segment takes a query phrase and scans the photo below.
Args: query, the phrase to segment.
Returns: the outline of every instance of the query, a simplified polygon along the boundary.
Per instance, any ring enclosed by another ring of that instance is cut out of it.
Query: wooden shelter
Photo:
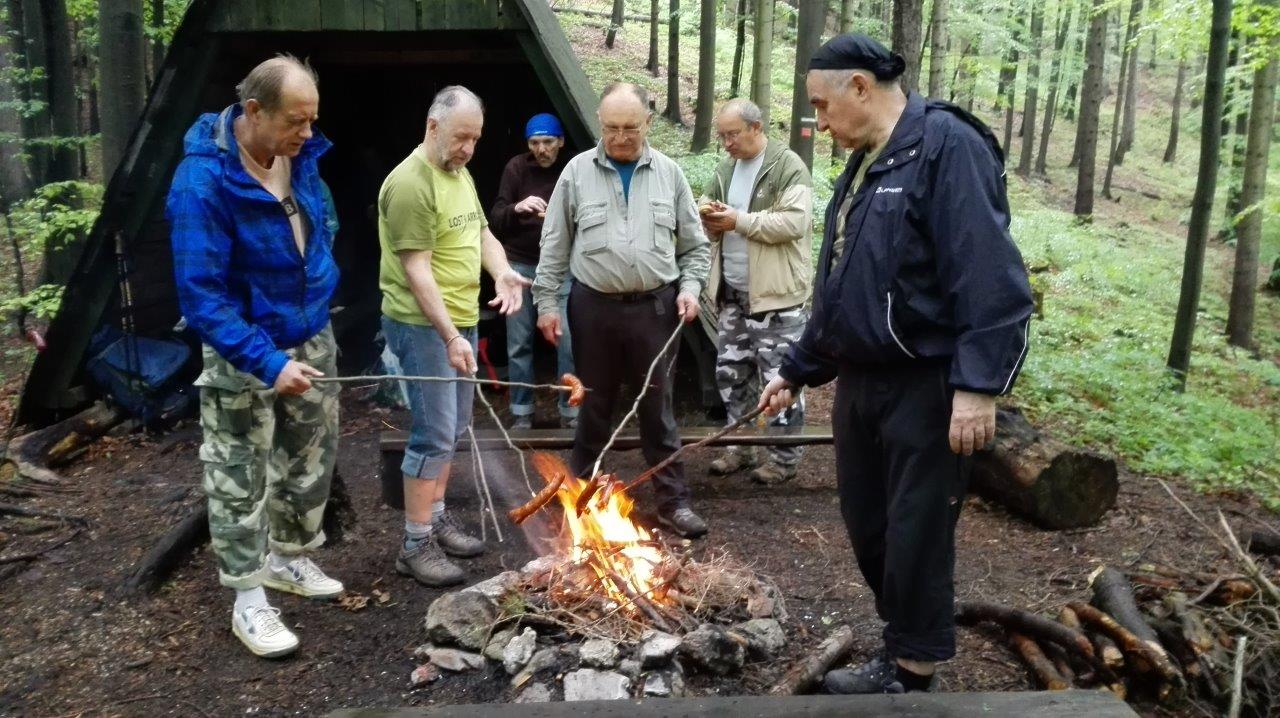
[[[485,134],[470,167],[485,207],[491,205],[504,162],[524,149],[523,126],[537,112],[555,112],[566,126],[568,153],[591,147],[596,138],[595,95],[546,0],[194,0],[178,29],[120,165],[108,185],[104,205],[66,289],[60,312],[49,328],[47,349],[37,357],[23,394],[19,419],[41,425],[84,403],[93,393],[86,386],[84,365],[91,335],[106,323],[127,324],[142,337],[168,335],[180,318],[174,290],[168,226],[163,217],[164,199],[173,173],[182,155],[182,136],[200,113],[218,111],[235,101],[234,86],[255,63],[284,51],[309,60],[321,79],[320,129],[335,143],[320,167],[333,192],[342,226],[334,249],[344,276],[334,300],[334,323],[348,368],[368,361],[378,314],[376,213],[372,211],[382,179],[422,138],[428,104],[437,89],[463,83],[486,102]],[[121,298],[126,277],[131,300],[123,312]]]

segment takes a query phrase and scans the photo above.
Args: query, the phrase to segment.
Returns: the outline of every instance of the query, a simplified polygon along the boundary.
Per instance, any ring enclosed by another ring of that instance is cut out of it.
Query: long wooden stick
[[[369,383],[387,380],[409,381],[433,383],[464,383],[511,387],[521,387],[533,389],[544,389],[567,392],[572,392],[574,386],[555,384],[537,384],[468,377],[449,377],[386,374],[382,375],[369,375],[334,377],[313,377],[309,380],[314,383],[357,383],[364,382]]]
[[[666,458],[644,472],[615,493],[628,491],[638,485],[650,479],[660,471],[678,459],[684,452],[705,446],[723,437],[755,419],[763,413],[765,407],[758,407],[714,434],[704,438],[694,443],[682,446]]]
[[[782,679],[770,689],[769,695],[795,695],[805,690],[819,680],[832,665],[852,651],[854,644],[854,632],[848,625],[842,625],[834,630],[819,646],[816,652],[801,659],[789,669]]]

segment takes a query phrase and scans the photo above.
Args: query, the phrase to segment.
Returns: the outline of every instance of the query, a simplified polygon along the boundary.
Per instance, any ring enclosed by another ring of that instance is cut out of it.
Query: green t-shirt
[[[406,250],[431,251],[432,272],[451,320],[458,328],[472,327],[478,324],[482,231],[488,224],[469,173],[465,168],[453,173],[440,169],[428,161],[424,150],[420,145],[388,175],[379,192],[380,287],[383,294],[382,311],[388,317],[408,324],[429,325],[409,287],[405,271],[397,252]]]
[[[862,185],[869,167],[873,164],[883,148],[883,145],[867,152],[864,158],[843,197],[836,219],[836,223],[830,267],[834,271],[842,256],[845,239],[845,230],[847,217],[852,206],[853,198]]]

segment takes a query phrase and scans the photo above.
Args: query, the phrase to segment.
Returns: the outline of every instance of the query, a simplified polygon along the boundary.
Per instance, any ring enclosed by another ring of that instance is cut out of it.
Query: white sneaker
[[[299,557],[289,562],[283,569],[276,569],[269,564],[266,568],[263,585],[268,588],[300,595],[308,598],[329,599],[337,597],[345,589],[341,582],[329,577],[307,557]]]
[[[297,636],[285,626],[279,617],[280,609],[265,605],[263,606],[252,606],[242,611],[233,611],[232,630],[235,636],[254,654],[260,657],[270,658],[288,655],[297,649],[299,642]]]

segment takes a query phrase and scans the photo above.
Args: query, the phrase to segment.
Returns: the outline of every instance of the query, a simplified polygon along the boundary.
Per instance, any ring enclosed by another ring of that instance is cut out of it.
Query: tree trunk
[[[109,181],[125,153],[130,136],[141,112],[145,96],[144,73],[143,16],[142,0],[99,0],[101,41],[99,66],[100,74],[99,83],[104,101],[100,109],[102,128],[102,157],[104,181]]]
[[[936,98],[942,96],[948,41],[947,25],[948,21],[947,10],[947,0],[933,0],[933,6],[931,16],[931,33],[928,96]]]
[[[16,139],[0,143],[0,213],[7,214],[12,204],[30,196],[32,188],[21,141],[23,134],[22,108],[26,106],[22,89],[17,81],[21,68],[14,63],[21,61],[21,52],[14,50],[21,42],[21,33],[13,23],[14,18],[11,10],[0,17],[0,132]],[[15,257],[15,270],[21,272],[21,260]]]
[[[1026,90],[1023,117],[1024,130],[1022,134],[1022,140],[1019,161],[1016,171],[1020,176],[1027,177],[1031,170],[1035,145],[1035,132],[1039,82],[1041,47],[1041,41],[1043,33],[1043,3],[1034,3],[1032,10],[1030,29],[1030,43],[1027,72]]]
[[[854,28],[854,17],[855,15],[854,0],[840,0],[838,23],[838,32],[842,34],[853,32]]]
[[[1034,173],[1043,176],[1047,174],[1047,155],[1050,136],[1056,117],[1058,91],[1063,63],[1062,58],[1073,17],[1076,4],[1071,3],[1060,11],[1055,34],[1054,52],[1049,81],[1049,85],[1042,125],[1039,149],[1036,159]]]
[[[659,61],[659,26],[660,0],[650,0],[649,45],[648,59],[645,67],[653,77],[658,77],[660,72]]]
[[[1187,71],[1187,62],[1185,54],[1180,55],[1174,96],[1172,102],[1172,110],[1169,137],[1163,157],[1163,163],[1171,163],[1176,157],[1181,121],[1180,116]]]
[[[1136,96],[1137,72],[1139,67],[1138,54],[1138,25],[1141,21],[1141,12],[1139,12],[1137,20],[1130,18],[1130,46],[1129,50],[1128,79],[1124,89],[1126,94],[1124,106],[1124,113],[1115,163],[1122,166],[1126,154],[1132,147],[1135,140],[1136,126]]]
[[[880,0],[879,11],[880,9],[880,20],[881,30],[878,36],[883,37],[887,35],[891,35],[891,30],[892,26],[895,0]]]
[[[152,31],[151,46],[151,70],[149,84],[158,76],[164,61],[166,49],[161,34],[164,28],[164,19],[165,15],[164,0],[151,0],[151,27]]]
[[[773,44],[774,12],[774,0],[756,0],[752,73],[751,99],[761,109],[764,127],[769,128],[771,90],[771,60]]]
[[[1005,111],[1005,119],[1002,146],[1005,150],[1006,162],[1012,138],[1012,128],[1014,111],[1013,107],[1020,54],[1018,48],[1024,23],[1019,16],[1012,32],[1010,45],[1003,58],[998,85],[997,107],[1002,107]]]
[[[1258,278],[1259,249],[1261,236],[1269,151],[1274,122],[1277,77],[1280,61],[1275,60],[1277,40],[1273,37],[1270,41],[1269,61],[1255,70],[1247,136],[1247,146],[1244,164],[1241,198],[1244,213],[1238,223],[1235,262],[1227,325],[1228,343],[1249,350],[1254,349],[1253,329]]]
[[[1099,114],[1103,91],[1104,51],[1106,24],[1106,0],[1093,0],[1085,53],[1085,68],[1081,84],[1080,116],[1077,131],[1076,143],[1079,156],[1076,192],[1073,213],[1080,218],[1091,217],[1093,211]]]
[[[918,91],[920,68],[917,59],[921,46],[922,0],[894,0],[892,10],[892,49],[906,59],[906,69],[900,79],[903,92]]]
[[[22,150],[28,157],[27,161],[33,189],[48,183],[51,148],[38,140],[45,140],[53,134],[46,63],[46,36],[40,0],[10,0],[8,4],[9,16],[17,34],[13,38],[19,68],[25,78],[18,90],[24,105],[22,114],[23,138]]]
[[[1210,46],[1205,82],[1200,156],[1196,187],[1193,197],[1179,301],[1167,365],[1174,374],[1177,390],[1184,390],[1202,285],[1205,248],[1216,186],[1220,147],[1223,95],[1232,8],[1232,0],[1213,0]]]
[[[705,150],[710,143],[711,129],[715,96],[715,84],[716,6],[719,0],[701,0],[700,9],[700,22],[698,88],[697,102],[692,143],[692,151],[696,153]]]
[[[78,118],[72,59],[72,40],[70,30],[70,22],[64,0],[40,0],[46,43],[46,58],[45,70],[48,77],[48,97],[53,137],[64,140],[54,147],[51,154],[47,182],[75,180],[80,177],[79,153],[73,140],[78,136]]]
[[[614,47],[617,33],[622,27],[625,19],[625,0],[614,0],[613,3],[609,27],[606,34],[605,44],[606,48],[611,49]],[[117,2],[120,0],[113,0],[112,1]]]
[[[976,494],[997,502],[1042,528],[1055,530],[1094,525],[1115,505],[1119,487],[1115,460],[1069,448],[1040,434],[1020,413],[1001,410],[997,414],[997,437],[990,450],[978,452],[973,465],[971,485]]]
[[[1128,92],[1126,83],[1135,50],[1133,46],[1133,35],[1136,31],[1137,23],[1142,8],[1142,0],[1132,0],[1122,48],[1120,71],[1116,94],[1116,105],[1114,113],[1108,158],[1102,193],[1105,198],[1112,199],[1111,189],[1114,167],[1118,164],[1121,123],[1124,114]]]
[[[736,98],[740,95],[742,67],[744,57],[746,28],[746,19],[749,5],[747,0],[737,0],[737,11],[735,19],[736,31],[730,93],[730,98]]]
[[[825,24],[826,0],[798,0],[798,14],[790,136],[790,148],[812,169],[813,161],[814,135],[816,131],[816,121],[808,96],[805,81],[809,59],[818,48]]]
[[[680,106],[679,89],[679,38],[681,19],[680,0],[670,0],[669,6],[670,10],[668,26],[667,101],[664,116],[674,124],[680,126],[684,125]]]
[[[1078,104],[1078,91],[1081,72],[1068,73],[1069,80],[1067,89],[1064,98],[1064,117],[1069,121],[1075,121]],[[1073,59],[1078,58],[1083,66],[1085,50],[1085,41],[1089,24],[1083,14],[1077,30],[1074,48]],[[1076,166],[1076,161],[1069,166]],[[1085,13],[1089,13],[1086,8]]]
[[[1225,225],[1218,235],[1219,240],[1226,242],[1235,240],[1240,213],[1243,207],[1242,199],[1243,169],[1245,162],[1245,145],[1249,124],[1248,107],[1243,104],[1245,94],[1251,91],[1244,76],[1240,76],[1227,87],[1228,97],[1234,95],[1234,100],[1230,99],[1224,100],[1224,125],[1230,124],[1230,120],[1234,116],[1234,127],[1227,136],[1230,140],[1230,156],[1228,162],[1229,171],[1228,175],[1223,216]],[[1237,30],[1236,41],[1243,53],[1244,36]]]

